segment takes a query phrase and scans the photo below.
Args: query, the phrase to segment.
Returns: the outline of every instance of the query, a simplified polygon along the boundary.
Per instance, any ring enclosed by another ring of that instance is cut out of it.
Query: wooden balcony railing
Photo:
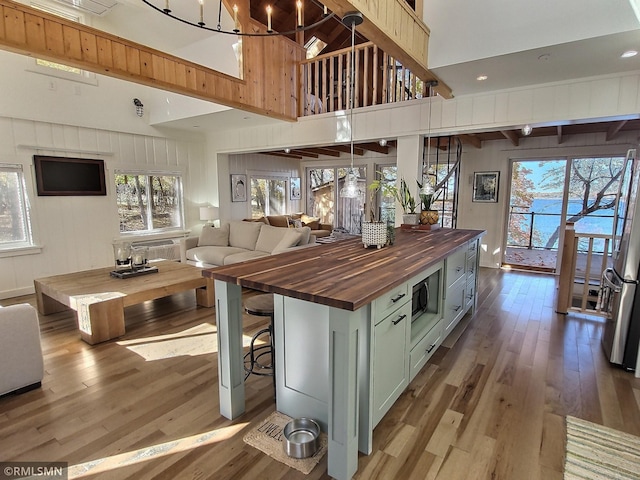
[[[601,300],[602,275],[605,269],[610,267],[611,257],[609,253],[612,239],[611,235],[588,233],[576,233],[573,223],[567,223],[563,245],[556,312],[565,314],[570,311],[601,316],[606,316]],[[603,246],[595,249],[596,242]]]
[[[404,101],[427,96],[427,87],[425,83],[393,57],[388,55],[370,41],[356,46],[355,51],[354,108]],[[304,116],[349,109],[351,94],[351,47],[302,61],[300,67],[300,98],[304,100],[299,102],[300,116]]]

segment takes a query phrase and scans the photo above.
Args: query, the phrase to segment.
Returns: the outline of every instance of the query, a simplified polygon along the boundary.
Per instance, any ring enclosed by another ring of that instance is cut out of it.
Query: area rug
[[[577,479],[610,480],[640,479],[640,437],[635,436],[573,417],[567,415],[567,440],[564,479],[569,480]]]
[[[284,451],[283,442],[283,430],[286,425],[292,418],[277,411],[272,413],[263,421],[246,434],[243,438],[244,442],[256,448],[274,459],[291,467],[305,474],[309,474],[320,461],[326,453],[328,441],[325,433],[321,433],[320,438],[320,447],[314,456],[304,459],[297,459],[289,457]]]

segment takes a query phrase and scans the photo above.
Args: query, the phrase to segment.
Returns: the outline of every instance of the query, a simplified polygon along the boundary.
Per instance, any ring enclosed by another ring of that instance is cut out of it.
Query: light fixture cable
[[[350,93],[350,106],[349,119],[350,141],[350,167],[345,177],[345,182],[344,186],[340,191],[340,197],[345,198],[356,198],[360,196],[357,181],[359,175],[355,173],[354,164],[353,116],[355,104],[355,27],[363,22],[362,14],[358,12],[350,12],[345,15],[342,20],[345,25],[351,24],[351,30],[350,79],[349,83]]]

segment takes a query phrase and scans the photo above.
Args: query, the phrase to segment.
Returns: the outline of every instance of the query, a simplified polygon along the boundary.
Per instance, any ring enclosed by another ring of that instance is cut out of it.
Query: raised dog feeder
[[[291,457],[301,459],[313,456],[319,448],[320,427],[314,420],[307,418],[298,418],[292,420],[286,424],[283,431],[284,437],[283,445],[286,454]]]

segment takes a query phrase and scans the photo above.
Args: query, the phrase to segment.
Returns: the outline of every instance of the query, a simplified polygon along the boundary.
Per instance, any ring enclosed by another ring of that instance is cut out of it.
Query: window
[[[251,185],[251,212],[252,218],[258,218],[269,215],[284,215],[286,212],[286,178],[273,177],[261,178],[252,176],[250,181]]]
[[[33,245],[29,212],[28,203],[25,191],[24,177],[21,165],[12,165],[0,164],[0,249],[8,249],[24,247],[28,247]]]
[[[144,233],[183,229],[184,225],[183,206],[182,179],[179,174],[171,173],[132,172],[116,171],[115,175],[116,195],[121,233]]]
[[[363,218],[366,198],[366,194],[356,198],[339,198],[339,193],[344,184],[345,178],[349,167],[332,167],[328,168],[307,168],[308,181],[307,198],[307,208],[308,214],[319,218],[322,223],[332,224],[335,229],[355,234],[361,233],[361,225]],[[358,184],[362,192],[366,192],[366,167],[355,167],[358,173]]]

